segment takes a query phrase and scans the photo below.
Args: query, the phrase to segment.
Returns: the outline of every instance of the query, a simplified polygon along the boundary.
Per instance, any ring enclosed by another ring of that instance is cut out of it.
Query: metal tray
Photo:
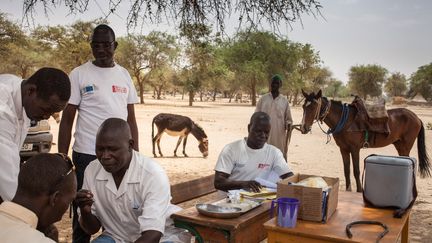
[[[196,204],[196,208],[200,214],[202,214],[210,217],[221,218],[234,218],[239,216],[243,213],[241,208],[235,207],[231,207],[221,206],[210,204],[203,204],[199,203],[201,204]]]

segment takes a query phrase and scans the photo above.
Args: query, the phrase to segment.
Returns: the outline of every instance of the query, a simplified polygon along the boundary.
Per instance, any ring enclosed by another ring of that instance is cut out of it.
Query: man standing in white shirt
[[[48,238],[42,233],[54,223],[60,221],[63,215],[76,195],[76,177],[74,171],[74,167],[70,159],[66,156],[62,154],[53,154],[43,153],[34,156],[22,164],[18,177],[18,187],[15,197],[9,202],[5,202],[0,205],[0,238],[2,243],[25,243],[29,242],[46,243],[55,243],[52,239]]]
[[[70,75],[72,92],[71,97],[67,106],[63,112],[59,131],[58,148],[59,152],[67,154],[70,145],[73,122],[77,111],[78,113],[74,136],[75,140],[73,146],[72,158],[77,168],[78,191],[81,188],[85,169],[90,162],[96,159],[94,148],[95,148],[96,131],[104,120],[111,117],[115,117],[127,120],[134,140],[134,149],[138,151],[138,130],[135,117],[134,104],[138,102],[137,93],[131,78],[127,70],[114,62],[114,53],[118,44],[115,40],[115,33],[108,25],[101,24],[94,29],[90,45],[95,59],[84,64],[74,69]],[[73,243],[84,243],[89,242],[90,236],[85,234],[79,226],[78,219],[76,212],[76,205],[74,205],[73,228]]]
[[[31,121],[36,122],[43,119],[48,119],[53,113],[58,112],[64,109],[70,96],[71,89],[69,78],[63,71],[53,68],[41,68],[26,80],[10,74],[1,74],[0,77],[0,174],[0,201],[10,201],[15,194],[17,187],[20,164],[20,158],[19,153],[30,126]]]
[[[271,145],[266,143],[271,129],[271,121],[269,115],[263,112],[255,112],[252,116],[248,128],[248,137],[229,144],[224,147],[219,156],[215,169],[215,179],[214,184],[216,189],[226,191],[236,189],[241,189],[250,190],[256,192],[260,191],[261,185],[255,180],[256,178],[267,179],[274,173],[282,179],[286,178],[293,175],[279,149]]]
[[[274,75],[271,79],[270,88],[270,92],[262,96],[259,100],[256,107],[256,111],[261,111],[266,113],[270,116],[271,120],[271,126],[272,128],[270,132],[269,137],[267,143],[273,145],[280,149],[286,161],[287,159],[288,145],[289,145],[291,133],[291,126],[293,122],[289,105],[289,103],[286,97],[280,94],[279,90],[282,85],[282,78],[278,75]]]
[[[166,228],[167,219],[174,212],[181,209],[170,204],[171,197],[170,192],[170,186],[167,175],[158,163],[134,150],[134,144],[128,124],[124,120],[117,118],[110,118],[103,122],[97,133],[96,144],[96,152],[97,160],[91,162],[85,172],[83,187],[77,194],[76,202],[80,210],[79,224],[88,234],[96,234],[103,226],[104,232],[91,243],[106,242],[156,242],[163,241],[175,242],[176,235],[170,235],[176,230],[173,226]]]

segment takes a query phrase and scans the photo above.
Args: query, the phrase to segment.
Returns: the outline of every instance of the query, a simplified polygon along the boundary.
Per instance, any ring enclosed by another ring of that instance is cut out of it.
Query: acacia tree
[[[301,101],[299,98],[301,93],[301,89],[308,90],[313,90],[320,86],[328,77],[324,76],[332,76],[328,71],[322,71],[319,66],[320,62],[320,58],[318,54],[313,48],[310,44],[294,43],[290,43],[287,51],[288,67],[285,71],[285,75],[287,78],[287,85],[288,90],[287,95],[290,101],[295,105],[299,104]]]
[[[215,23],[223,32],[225,25],[225,20],[235,13],[239,15],[239,27],[244,23],[255,29],[269,23],[276,30],[283,24],[289,25],[293,22],[300,19],[302,14],[319,15],[322,7],[318,0],[275,0],[271,1],[251,0],[241,0],[233,1],[229,0],[211,1],[202,0],[190,1],[154,0],[107,0],[103,11],[107,14],[101,13],[105,18],[112,14],[117,14],[119,7],[128,8],[124,5],[128,5],[129,13],[126,19],[127,28],[136,27],[139,23],[143,24],[147,21],[154,23],[159,23],[164,19],[170,22],[179,23],[179,27],[189,24],[209,25]],[[23,11],[28,23],[31,22],[33,15],[38,4],[42,5],[47,16],[52,7],[66,7],[72,13],[83,13],[89,11],[89,4],[90,0],[23,0]]]
[[[185,69],[185,73],[181,76],[187,79],[184,81],[184,89],[189,93],[189,106],[193,105],[195,94],[203,87],[203,83],[209,78],[208,75],[209,66],[213,59],[213,48],[211,44],[212,37],[210,36],[211,32],[211,28],[207,26],[199,24],[195,24],[191,25],[187,25],[181,26],[180,32],[180,36],[185,38],[187,42],[185,52],[189,65]]]
[[[251,96],[251,105],[256,106],[256,94],[259,87],[266,86],[268,82],[266,80],[271,74],[270,70],[274,70],[273,64],[271,64],[270,60],[277,60],[272,56],[276,53],[274,47],[279,44],[276,36],[268,32],[239,32],[233,40],[234,41],[227,45],[225,53],[225,61],[230,69],[236,74],[236,78],[240,80],[244,88],[246,88]]]
[[[66,72],[70,72],[74,68],[92,59],[93,58],[90,45],[92,31],[97,24],[102,23],[101,19],[91,21],[78,21],[69,26],[39,26],[32,32],[32,36],[36,39],[41,49],[49,53],[49,61],[51,65],[62,69]]]
[[[410,82],[410,89],[415,93],[420,93],[425,99],[430,100],[432,99],[432,63],[430,63],[430,64],[419,67],[417,71],[411,75]]]
[[[174,63],[178,55],[179,50],[175,41],[175,37],[166,33],[154,31],[145,36],[143,35],[129,35],[125,38],[119,38],[119,46],[116,60],[117,59],[120,64],[129,70],[137,85],[141,103],[144,103],[144,86],[146,82],[153,86],[149,81],[154,70],[161,68],[165,65]]]
[[[34,43],[20,28],[17,24],[7,19],[6,15],[0,12],[0,73],[12,73],[20,76],[24,78],[28,77],[32,70],[35,69],[38,62],[38,57],[35,53]]]
[[[367,96],[376,97],[382,95],[382,86],[384,82],[387,73],[386,69],[378,65],[372,65],[364,65],[354,66],[350,68],[349,75],[349,80],[348,84],[350,88],[350,91],[366,100]]]
[[[398,72],[392,74],[391,75],[387,80],[384,87],[387,94],[392,97],[395,96],[403,96],[404,94],[407,90],[407,81],[405,75]]]

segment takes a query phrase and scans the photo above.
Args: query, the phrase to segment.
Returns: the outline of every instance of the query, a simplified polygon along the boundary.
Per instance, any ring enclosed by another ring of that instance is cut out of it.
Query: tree
[[[78,21],[69,26],[38,26],[32,33],[33,38],[35,38],[42,49],[50,53],[49,61],[51,65],[60,68],[66,72],[70,72],[74,68],[84,63],[93,58],[90,45],[91,37],[92,32],[96,25],[102,23],[101,19],[91,21]]]
[[[26,36],[24,33],[17,24],[7,19],[6,14],[0,12],[0,56],[5,57],[3,56],[8,54],[8,45],[14,43],[18,46],[25,43],[26,41]]]
[[[410,89],[415,93],[419,93],[427,100],[431,100],[432,98],[432,63],[430,63],[430,64],[419,67],[417,71],[413,74],[411,75],[410,82]]]
[[[348,84],[350,88],[350,91],[366,100],[367,96],[376,97],[380,96],[382,93],[382,86],[384,82],[387,73],[386,69],[378,65],[372,65],[364,65],[354,66],[350,68],[349,75],[349,80]]]
[[[171,85],[176,77],[175,71],[170,65],[166,64],[162,66],[159,66],[153,70],[152,69],[152,74],[149,78],[149,84],[154,88],[155,94],[155,98],[157,99],[161,99],[162,97],[161,96],[163,92],[164,91]]]
[[[405,75],[398,72],[392,74],[391,75],[387,80],[384,87],[387,94],[392,97],[397,96],[403,96],[404,94],[407,90],[407,81]]]
[[[19,26],[6,18],[6,15],[0,12],[0,73],[11,73],[26,78],[35,69],[39,59],[37,54],[35,52],[35,43],[21,30]]]
[[[214,1],[207,1],[203,0],[197,1],[147,0],[108,0],[105,11],[107,14],[102,13],[105,18],[112,14],[116,14],[119,8],[129,4],[129,12],[126,19],[128,28],[137,26],[139,22],[144,23],[148,20],[158,23],[164,18],[169,22],[179,23],[182,26],[189,24],[207,25],[215,23],[223,32],[225,25],[225,20],[230,17],[233,12],[239,14],[239,27],[245,23],[256,29],[268,23],[275,29],[284,24],[290,25],[291,23],[300,19],[302,14],[311,14],[315,16],[320,14],[321,5],[318,0],[277,0],[271,1],[249,0],[244,0],[232,1],[228,0]],[[24,0],[23,5],[24,15],[30,24],[33,15],[38,4],[43,5],[46,16],[52,7],[65,7],[69,9],[70,13],[83,13],[90,10],[88,8],[90,0]]]
[[[256,106],[256,94],[258,89],[263,86],[268,87],[268,80],[276,68],[282,66],[280,63],[276,64],[274,63],[278,60],[284,60],[274,56],[280,54],[276,50],[275,46],[281,44],[275,35],[269,32],[252,32],[245,31],[237,34],[232,42],[227,45],[225,52],[225,61],[227,65],[235,74],[236,78],[240,80],[243,88],[247,89],[249,94],[251,95],[252,106]]]
[[[197,92],[202,88],[203,84],[208,78],[210,64],[213,59],[213,48],[211,44],[212,38],[210,35],[212,31],[210,27],[199,24],[194,24],[192,25],[188,24],[180,27],[180,36],[185,38],[187,42],[185,53],[188,60],[189,66],[184,69],[188,70],[182,76],[186,78],[184,84],[185,89],[189,94],[189,106],[193,105],[195,94]]]
[[[342,97],[342,94],[343,90],[345,87],[342,82],[342,81],[335,79],[331,79],[324,90],[324,95],[330,97],[331,97],[334,99],[337,97]]]
[[[144,103],[143,93],[144,95],[144,84],[151,78],[153,71],[162,68],[166,65],[170,65],[174,63],[178,56],[179,50],[174,36],[157,31],[153,31],[146,36],[142,35],[130,35],[126,38],[119,38],[119,46],[117,58],[118,62],[127,69],[128,69],[137,84],[141,103]]]

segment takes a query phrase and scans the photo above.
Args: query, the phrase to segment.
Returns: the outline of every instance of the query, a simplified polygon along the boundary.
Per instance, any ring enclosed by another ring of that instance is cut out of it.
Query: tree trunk
[[[189,91],[189,106],[193,106],[194,94],[194,92],[193,91]]]
[[[217,89],[214,89],[213,96],[213,101],[217,100],[216,99],[216,97]]]
[[[256,106],[256,81],[255,79],[252,83],[251,88],[251,101],[252,105],[251,103],[252,106]]]
[[[139,93],[140,99],[140,104],[144,104],[144,100],[143,96],[144,90],[144,83],[142,81],[138,81],[139,89],[140,95]],[[137,80],[139,80],[138,77]]]

